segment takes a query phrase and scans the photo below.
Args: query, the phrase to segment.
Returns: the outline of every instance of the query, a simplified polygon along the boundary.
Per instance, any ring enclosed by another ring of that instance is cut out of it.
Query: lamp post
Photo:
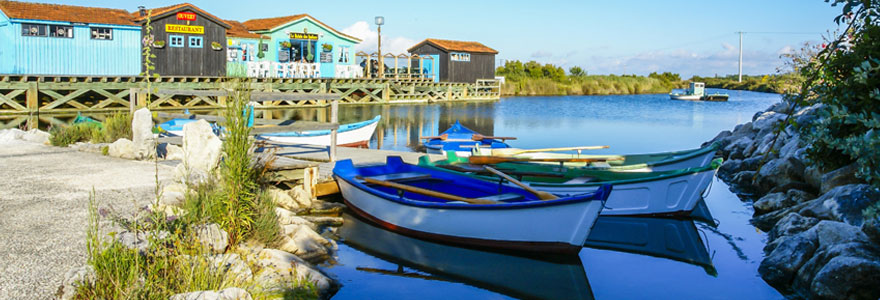
[[[384,16],[375,16],[375,24],[377,25],[378,39],[378,60],[379,64],[377,72],[379,73],[379,78],[384,78],[384,63],[383,56],[381,50],[381,26],[384,25]]]

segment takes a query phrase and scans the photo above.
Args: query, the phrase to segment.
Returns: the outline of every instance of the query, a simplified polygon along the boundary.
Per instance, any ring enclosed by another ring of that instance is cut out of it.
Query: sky
[[[245,1],[213,0],[209,1],[189,0],[193,4],[221,18],[242,21],[254,19],[306,13],[336,29],[365,40],[356,48],[370,53],[376,51],[377,37],[374,16],[385,16],[385,25],[381,27],[383,52],[400,53],[426,38],[434,38],[480,42],[499,51],[496,63],[506,60],[535,61],[557,65],[566,69],[578,65],[591,74],[630,74],[645,75],[651,72],[674,72],[688,78],[693,75],[706,76],[736,74],[738,66],[739,32],[743,31],[743,73],[752,75],[773,74],[783,65],[781,54],[801,48],[806,41],[816,45],[839,28],[832,20],[842,10],[821,0],[728,0],[600,1],[590,0],[572,1],[536,0],[485,1],[463,0],[431,1],[357,1],[335,0],[308,1],[260,0]],[[42,0],[37,2],[117,8],[133,11],[140,5],[159,7],[181,3],[169,0],[147,1],[117,0]]]

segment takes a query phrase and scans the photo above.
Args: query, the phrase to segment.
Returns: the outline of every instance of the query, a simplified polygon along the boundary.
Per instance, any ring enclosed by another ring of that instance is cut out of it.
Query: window
[[[168,43],[170,47],[184,47],[184,37],[180,35],[169,35],[169,43]]]
[[[269,51],[269,47],[267,46],[270,46],[266,43],[262,43],[261,45],[260,43],[260,51],[265,52]]]
[[[350,62],[350,58],[349,47],[339,47],[340,57],[338,62],[341,63],[348,63]]]
[[[188,43],[190,48],[202,48],[203,46],[203,38],[199,36],[190,36],[189,39],[189,43]]]
[[[47,25],[36,24],[22,23],[22,36],[47,36]]]
[[[72,26],[60,25],[49,25],[49,36],[51,37],[64,38],[73,38],[73,28]]]
[[[450,52],[450,57],[452,61],[456,61],[469,62],[470,60],[470,54],[468,53]]]
[[[95,27],[91,27],[90,29],[91,35],[91,39],[100,40],[112,40],[112,32],[113,34],[112,28]]]

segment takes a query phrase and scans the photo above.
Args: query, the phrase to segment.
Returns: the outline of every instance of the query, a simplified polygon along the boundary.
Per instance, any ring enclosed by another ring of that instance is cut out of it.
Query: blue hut
[[[88,75],[92,76],[135,75],[140,73],[140,48],[141,27],[132,21],[129,13],[125,10],[9,1],[0,1],[0,74],[57,75]]]

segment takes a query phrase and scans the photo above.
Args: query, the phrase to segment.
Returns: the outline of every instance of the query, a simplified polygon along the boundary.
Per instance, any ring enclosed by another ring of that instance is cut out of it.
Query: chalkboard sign
[[[321,52],[320,55],[320,62],[323,63],[332,63],[332,52]]]
[[[290,53],[287,51],[279,51],[279,62],[286,62],[290,60]]]

